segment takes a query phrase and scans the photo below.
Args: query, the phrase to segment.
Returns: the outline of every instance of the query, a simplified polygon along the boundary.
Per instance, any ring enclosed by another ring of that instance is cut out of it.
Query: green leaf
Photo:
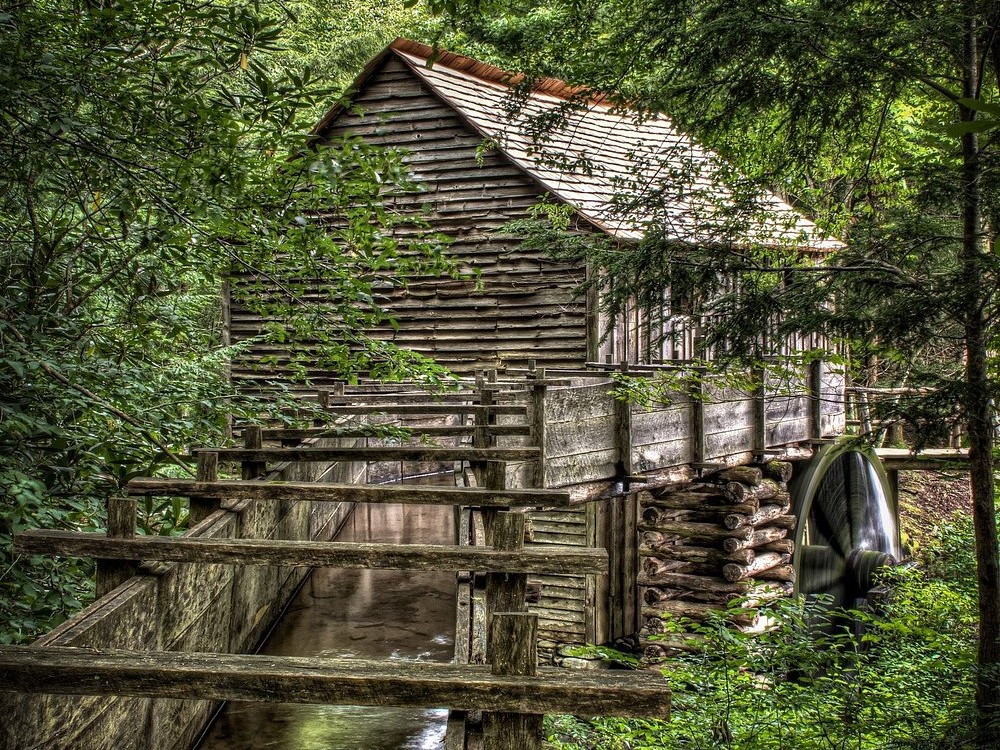
[[[1000,118],[1000,103],[990,102],[986,102],[980,99],[966,98],[961,98],[957,101],[964,106],[975,111],[988,113],[996,117]]]
[[[988,120],[982,119],[980,120],[966,121],[948,124],[943,129],[946,134],[956,137],[960,137],[968,133],[983,133],[997,128],[1000,124],[1000,120]]]

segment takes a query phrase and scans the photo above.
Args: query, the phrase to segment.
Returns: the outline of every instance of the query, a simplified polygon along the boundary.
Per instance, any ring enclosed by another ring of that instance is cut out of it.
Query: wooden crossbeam
[[[570,492],[563,490],[531,489],[494,490],[475,488],[458,488],[417,485],[372,485],[241,480],[201,481],[186,479],[152,478],[135,478],[128,483],[128,494],[134,496],[174,496],[202,498],[387,503],[449,505],[481,507],[557,507],[570,505]]]
[[[320,427],[318,428],[277,428],[263,429],[262,434],[264,440],[302,440],[319,437],[339,438],[368,437],[378,438],[378,434],[373,434],[372,427]],[[474,434],[475,425],[437,425],[431,426],[411,425],[393,426],[394,428],[407,430],[413,438],[428,437],[464,436]],[[489,425],[487,431],[490,435],[503,436],[522,436],[531,434],[530,425],[523,425]]]
[[[224,539],[140,536],[133,538],[109,538],[104,534],[47,530],[30,530],[15,535],[14,548],[16,553],[87,557],[105,560],[132,560],[212,564],[267,565],[297,567],[328,567],[349,569],[440,570],[470,570],[496,572],[553,574],[607,573],[607,554],[605,550],[571,546],[541,545],[516,551],[503,551],[485,547],[466,547],[439,545],[291,541],[287,540]]]
[[[915,454],[908,449],[884,448],[875,449],[876,454],[888,470],[947,470],[964,469],[968,467],[969,459],[968,449],[927,449]]]
[[[202,452],[217,452],[220,461],[241,462],[283,462],[368,461],[372,462],[387,461],[438,462],[467,461],[505,461],[532,460],[538,457],[539,451],[538,447],[504,448],[481,448],[461,447],[445,448],[414,446],[410,447],[361,447],[326,448],[312,447],[277,448],[198,448],[191,452],[196,455]]]
[[[331,413],[342,414],[366,414],[377,413],[399,415],[451,415],[455,414],[492,415],[527,415],[527,406],[514,404],[485,405],[424,403],[425,404],[383,404],[361,405],[331,405],[325,409]]]
[[[568,713],[605,716],[664,717],[669,715],[670,692],[663,677],[649,672],[588,672],[550,668],[538,670],[537,676],[492,675],[489,667],[416,662],[172,652],[141,652],[63,647],[32,647],[0,646],[0,691],[78,695],[117,695],[143,697],[384,706],[450,707],[465,710],[487,709],[520,713]]]

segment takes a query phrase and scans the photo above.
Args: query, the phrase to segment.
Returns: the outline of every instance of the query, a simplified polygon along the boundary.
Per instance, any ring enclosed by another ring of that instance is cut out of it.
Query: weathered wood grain
[[[538,667],[537,640],[538,616],[518,611],[514,612],[494,612],[490,626],[489,647],[492,674],[498,676],[515,675],[536,676]],[[489,711],[483,713],[483,740],[484,750],[541,750],[543,738],[543,716],[538,714],[514,714]]]
[[[662,717],[669,713],[669,689],[663,677],[647,672],[603,672],[599,675],[540,668],[536,676],[493,676],[489,668],[424,662],[375,661],[340,659],[167,652],[140,652],[91,649],[0,646],[0,691],[81,695],[102,694],[179,698],[360,705],[443,706],[467,710],[489,709],[521,713],[580,713],[611,716]]]
[[[221,540],[194,538],[138,537],[134,539],[110,539],[102,534],[31,530],[15,536],[15,550],[21,554],[49,554],[113,559],[307,567],[324,567],[414,570],[475,570],[520,573],[561,573],[600,572],[606,568],[607,555],[604,550],[548,545],[531,546],[519,551],[498,551],[487,548],[457,547],[445,545],[409,545],[242,539]]]
[[[106,500],[107,518],[107,532],[109,537],[120,538],[130,538],[135,537],[137,505],[134,499],[112,496]],[[96,575],[96,598],[100,599],[135,575],[136,569],[134,562],[100,561],[97,566]]]

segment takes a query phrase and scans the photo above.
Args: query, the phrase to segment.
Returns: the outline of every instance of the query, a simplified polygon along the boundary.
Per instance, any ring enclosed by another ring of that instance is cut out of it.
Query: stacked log
[[[640,562],[638,581],[642,616],[640,638],[650,655],[669,652],[671,646],[663,641],[649,641],[647,636],[664,632],[663,614],[703,621],[714,612],[726,610],[728,618],[739,625],[750,625],[756,617],[756,607],[774,598],[791,594],[795,573],[790,563],[794,547],[792,536],[796,523],[787,484],[791,476],[791,463],[772,461],[763,464],[731,467],[705,477],[679,490],[653,490],[640,492],[639,550]],[[737,599],[742,605],[734,609],[728,605]]]

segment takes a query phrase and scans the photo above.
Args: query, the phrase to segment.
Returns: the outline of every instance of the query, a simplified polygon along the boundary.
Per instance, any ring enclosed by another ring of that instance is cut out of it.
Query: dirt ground
[[[900,518],[903,531],[906,535],[917,539],[926,534],[939,523],[950,518],[955,512],[960,511],[971,514],[972,508],[968,473],[956,472],[907,471],[900,473]]]

